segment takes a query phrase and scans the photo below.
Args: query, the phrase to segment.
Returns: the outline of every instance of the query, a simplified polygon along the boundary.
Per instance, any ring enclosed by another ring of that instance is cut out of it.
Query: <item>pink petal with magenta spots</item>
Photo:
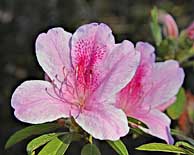
[[[114,97],[116,93],[120,91],[123,87],[125,87],[132,78],[134,75],[139,64],[140,56],[139,52],[136,51],[132,43],[128,41],[124,41],[120,44],[118,44],[108,56],[106,62],[102,64],[104,66],[100,66],[103,68],[105,76],[104,77],[101,83],[95,92],[94,91],[93,97],[98,100],[103,102],[105,99],[109,98]]]
[[[73,66],[75,67],[81,62],[79,61],[84,61],[84,66],[87,67],[91,65],[94,66],[101,62],[101,60],[103,60],[107,53],[109,53],[114,46],[115,44],[114,37],[110,28],[106,25],[102,23],[101,24],[95,23],[90,23],[92,24],[87,24],[80,27],[79,27],[73,35],[72,38],[72,49],[71,53]]]
[[[72,47],[71,51],[72,63],[74,67],[74,68],[77,72],[78,83],[82,86],[79,87],[83,87],[86,86],[92,91],[94,91],[99,84],[101,80],[101,74],[104,74],[99,67],[99,65],[103,64],[106,59],[107,54],[109,54],[112,50],[112,49],[115,45],[114,37],[113,37],[111,29],[106,25],[102,23],[101,24],[95,23],[90,23],[92,24],[87,24],[80,27],[75,32],[72,37],[72,41],[71,45]]]

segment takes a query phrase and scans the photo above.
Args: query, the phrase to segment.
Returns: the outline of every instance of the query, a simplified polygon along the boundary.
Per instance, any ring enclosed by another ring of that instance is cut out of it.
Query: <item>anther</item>
[[[65,78],[67,75],[65,65],[63,68],[63,74]]]

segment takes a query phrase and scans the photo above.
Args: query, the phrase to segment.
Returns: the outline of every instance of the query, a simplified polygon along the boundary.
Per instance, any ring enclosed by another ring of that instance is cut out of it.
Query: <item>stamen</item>
[[[69,74],[65,67],[63,67],[63,79],[58,75],[56,74],[54,80],[51,80],[51,83],[53,87],[51,91],[50,92],[48,88],[45,88],[46,93],[52,98],[62,102],[67,103],[71,106],[69,113],[69,116],[72,116],[72,111],[71,111],[74,107],[75,105],[78,109],[76,116],[77,115],[75,118],[77,119],[82,111],[82,109],[84,106],[86,92],[84,92],[88,89],[86,88],[87,84],[86,77],[82,71],[82,69],[81,71],[78,65],[76,68],[76,70],[72,70]],[[89,80],[88,82],[92,82],[92,71],[90,71],[88,76]],[[83,90],[80,91],[85,94],[80,94],[79,92],[79,88]],[[82,78],[82,73],[83,74],[83,79],[80,79],[79,75]],[[72,96],[70,100],[68,98],[69,95]],[[80,83],[79,80],[83,81],[83,83]],[[85,98],[81,99],[81,96]],[[73,78],[75,79],[72,79]],[[82,100],[79,100],[80,99]]]
[[[70,111],[69,112],[69,116],[72,117],[71,110],[73,106],[71,105]]]
[[[76,66],[75,74],[76,80],[78,80],[78,76],[79,68],[80,67]]]
[[[54,96],[48,91],[48,88],[45,88],[46,93],[51,97],[57,100],[61,101],[61,99]]]
[[[58,88],[55,89],[54,87],[54,92],[57,96],[58,97],[53,96],[48,90],[48,88],[45,88],[46,93],[51,97],[59,101],[67,103],[72,105],[73,104],[75,103],[70,102],[66,99],[65,98],[60,96],[57,92],[56,89]]]
[[[67,75],[65,65],[63,68],[63,74],[65,78]]]
[[[58,88],[57,87],[53,87],[54,92],[60,99],[61,97],[61,95]]]
[[[55,76],[56,80],[60,83],[64,82],[60,80],[57,74]]]
[[[74,118],[77,119],[79,117],[82,111],[82,107],[83,106],[79,105],[79,110],[77,116]]]
[[[72,86],[68,85],[66,85],[66,89],[73,97],[74,95],[74,90]]]
[[[78,107],[79,109],[77,116],[74,118],[77,119],[79,117],[82,111],[82,107],[84,106],[80,106],[78,102],[78,104],[74,103],[75,104],[72,104],[69,112],[69,116],[72,117],[73,117],[72,112],[71,114],[71,109],[73,109],[73,105]]]

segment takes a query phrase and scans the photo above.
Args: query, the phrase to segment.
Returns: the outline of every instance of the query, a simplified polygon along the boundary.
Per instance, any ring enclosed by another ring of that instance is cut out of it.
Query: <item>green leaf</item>
[[[176,136],[182,140],[184,140],[188,142],[194,146],[194,139],[191,138],[186,136],[181,132],[173,129],[171,129],[171,134]]]
[[[185,150],[184,152],[184,149],[181,148],[173,145],[170,145],[162,143],[148,143],[150,144],[145,144],[140,146],[136,148],[137,150],[148,151],[157,151],[164,152],[179,153],[186,154]]]
[[[35,155],[35,151],[28,153],[28,155]]]
[[[137,119],[131,117],[127,117],[129,123],[131,123],[135,124],[139,126],[141,126],[145,128],[148,128],[147,125]]]
[[[64,154],[67,150],[70,144],[66,144],[64,142],[58,150],[56,154],[57,155],[64,155]]]
[[[108,144],[120,155],[129,155],[128,151],[125,145],[121,140],[116,140],[118,141],[107,141]]]
[[[135,128],[131,127],[131,129],[130,129],[132,134],[136,134],[138,137],[138,135],[142,135],[147,136],[147,134],[145,132],[138,128]]]
[[[177,141],[175,145],[181,147],[185,148],[189,150],[193,151],[194,154],[194,146],[190,145],[189,143],[182,141],[178,141],[178,143]]]
[[[178,91],[176,102],[171,105],[167,110],[168,115],[173,119],[174,119],[174,120],[179,118],[184,109],[184,104],[186,100],[185,93],[183,88],[180,88],[179,93]]]
[[[60,132],[62,133],[57,133],[45,134],[32,140],[27,146],[27,150],[28,154],[32,154],[33,152],[34,151],[39,147],[49,142],[55,138],[60,136],[63,135],[62,137],[58,138],[60,140],[65,144],[61,146],[58,151],[58,154],[62,154],[61,152],[67,151],[66,150],[67,148],[72,141],[76,141],[81,139],[81,135],[77,133],[72,133]]]
[[[56,137],[55,138],[46,144],[43,148],[38,154],[39,155],[63,155],[66,151],[69,145],[70,144],[65,144],[60,140]]]
[[[188,109],[188,115],[190,120],[194,120],[194,109],[191,107],[194,105],[190,105],[187,109]]]
[[[94,144],[87,144],[82,148],[81,155],[101,155],[100,151],[96,145]]]
[[[157,46],[160,45],[161,41],[162,41],[162,37],[160,25],[158,23],[158,11],[156,7],[154,7],[151,11],[151,21],[150,25],[152,33],[153,36]]]
[[[162,60],[175,59],[175,54],[177,54],[177,49],[178,47],[177,42],[175,38],[166,38],[161,41],[159,47],[158,45],[158,49],[157,52],[158,56],[162,58]]]
[[[69,133],[68,133],[61,137],[59,139],[63,141],[64,143],[69,144],[73,141],[79,141],[82,137],[82,135],[77,133],[71,132]]]
[[[51,131],[55,130],[60,127],[60,126],[54,123],[47,123],[45,124],[35,125],[27,127],[14,133],[8,140],[5,146],[5,150],[6,149],[23,140],[33,135],[37,135]]]
[[[188,155],[194,155],[194,146],[193,146],[186,142],[182,141],[178,141],[178,143],[177,141],[175,145],[179,147],[183,148]]]
[[[62,134],[65,134],[63,133],[49,133],[51,134],[47,134],[41,135],[41,136],[34,139],[28,143],[27,148],[27,152],[30,153],[32,152],[41,146],[52,140]]]
[[[66,134],[63,136],[58,138],[66,145],[62,145],[60,149],[58,150],[58,154],[56,155],[60,154],[59,155],[62,153],[60,152],[65,152],[70,144],[71,142],[75,141],[79,141],[82,137],[83,136],[77,133],[71,132],[73,133],[70,132]]]

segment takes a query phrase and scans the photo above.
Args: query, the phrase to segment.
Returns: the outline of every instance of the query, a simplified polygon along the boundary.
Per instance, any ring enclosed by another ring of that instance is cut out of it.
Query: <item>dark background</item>
[[[150,13],[151,8],[155,5],[173,14],[180,28],[185,28],[194,18],[194,1],[188,0],[187,1],[183,0],[170,1],[164,0],[140,0],[81,0],[0,0],[0,124],[0,155],[26,155],[25,147],[28,141],[18,144],[6,151],[3,148],[6,141],[11,134],[20,129],[28,125],[20,122],[14,118],[13,111],[10,105],[10,97],[15,88],[22,82],[28,79],[43,79],[43,73],[36,59],[34,49],[34,43],[37,35],[43,31],[46,31],[50,28],[59,26],[63,27],[66,31],[74,32],[77,27],[83,24],[88,23],[93,21],[98,22],[103,22],[109,25],[113,30],[117,43],[124,39],[130,40],[134,42],[141,40],[146,41],[153,42],[153,41],[149,27]],[[128,147],[131,155],[141,155],[152,154],[133,150],[135,147],[144,143],[159,140],[152,137],[144,137],[135,139],[131,139],[129,135],[124,140]],[[117,155],[106,144],[97,142],[95,142],[99,145],[103,155]],[[68,151],[67,155],[79,155],[82,145],[79,143],[74,143]],[[185,86],[188,87],[194,88],[193,80],[193,69],[187,70],[187,74]],[[160,153],[152,153],[156,155]]]

